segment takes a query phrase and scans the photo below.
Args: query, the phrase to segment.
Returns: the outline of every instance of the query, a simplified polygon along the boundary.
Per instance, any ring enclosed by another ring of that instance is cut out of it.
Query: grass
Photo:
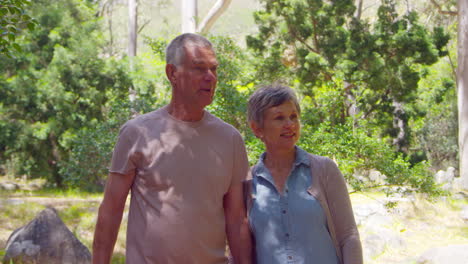
[[[102,197],[102,193],[90,193],[77,190],[70,190],[50,189],[51,188],[34,191],[19,191],[9,192],[4,190],[0,191],[0,260],[3,259],[4,251],[7,240],[13,231],[27,224],[41,211],[49,206],[54,207],[62,220],[70,230],[87,248],[91,250],[92,243],[98,208]],[[126,223],[126,217],[124,217],[115,248],[112,263],[125,263],[125,245]]]
[[[404,245],[400,247],[394,247],[386,246],[383,252],[371,259],[367,259],[365,263],[415,263],[417,257],[430,248],[452,244],[468,244],[468,225],[460,218],[460,212],[464,206],[468,205],[468,200],[458,200],[451,198],[445,198],[430,202],[422,196],[417,196],[414,202],[400,202],[396,207],[391,209],[392,222],[384,226],[404,240]],[[0,191],[0,260],[4,252],[7,239],[14,230],[25,225],[34,218],[37,213],[49,206],[53,206],[58,212],[62,220],[78,239],[87,247],[91,249],[98,207],[102,197],[102,193],[91,193],[73,190],[44,189],[36,191],[18,191],[14,192]],[[125,240],[128,208],[127,206],[115,247],[112,263],[125,263]],[[373,193],[356,193],[351,195],[353,205],[381,202],[386,196],[382,193],[375,192]],[[359,227],[362,241],[368,235],[365,222]]]

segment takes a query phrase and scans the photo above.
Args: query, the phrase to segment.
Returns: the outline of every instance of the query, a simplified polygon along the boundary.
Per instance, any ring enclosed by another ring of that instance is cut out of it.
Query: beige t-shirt
[[[186,122],[178,120],[168,114],[167,106],[129,121],[121,128],[120,135],[114,150],[110,172],[128,175],[134,171],[136,175],[131,191],[131,198],[128,222],[126,262],[133,264],[155,263],[159,264],[170,263],[198,263],[202,264],[227,263],[225,255],[225,221],[223,205],[223,198],[233,181],[240,182],[247,176],[248,164],[244,143],[241,136],[235,128],[205,111],[203,119],[197,122]]]

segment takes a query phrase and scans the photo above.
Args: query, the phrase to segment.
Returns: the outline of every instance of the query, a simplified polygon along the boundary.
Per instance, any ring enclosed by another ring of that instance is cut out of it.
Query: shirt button
[[[289,233],[284,234],[287,236],[285,237],[289,237]]]
[[[286,214],[286,210],[283,210],[282,213],[285,214]]]
[[[288,189],[286,189],[285,192],[288,193]]]
[[[288,256],[288,259],[291,260],[292,260],[292,256]]]

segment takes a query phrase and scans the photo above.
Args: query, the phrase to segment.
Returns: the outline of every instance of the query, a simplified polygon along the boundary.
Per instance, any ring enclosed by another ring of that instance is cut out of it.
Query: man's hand
[[[224,198],[224,208],[226,223],[226,232],[231,253],[235,264],[248,264],[252,263],[252,246],[251,235],[244,206],[242,185],[241,181],[236,183],[232,184],[228,192]]]

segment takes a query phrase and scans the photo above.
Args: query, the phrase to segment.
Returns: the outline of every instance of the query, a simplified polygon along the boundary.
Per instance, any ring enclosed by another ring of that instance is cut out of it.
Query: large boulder
[[[447,191],[451,191],[453,188],[453,184],[455,176],[455,168],[451,167],[449,167],[448,166],[447,171],[440,170],[434,175],[434,179],[436,183],[440,185],[443,190]]]
[[[10,236],[7,242],[3,263],[9,263],[9,261],[16,263],[55,264],[87,264],[91,263],[91,255],[87,247],[80,242],[66,226],[57,214],[56,210],[52,208],[47,208],[42,211],[30,222],[26,225],[14,231]]]

